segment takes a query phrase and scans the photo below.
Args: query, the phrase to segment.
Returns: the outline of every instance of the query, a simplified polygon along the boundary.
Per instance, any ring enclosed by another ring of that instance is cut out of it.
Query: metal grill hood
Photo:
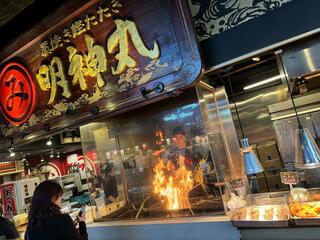
[[[320,37],[316,37],[318,38],[308,39],[290,46],[283,48],[283,54],[282,52],[283,61],[285,68],[290,79],[293,79],[298,77],[309,76],[312,78],[312,75],[319,76],[320,72]]]

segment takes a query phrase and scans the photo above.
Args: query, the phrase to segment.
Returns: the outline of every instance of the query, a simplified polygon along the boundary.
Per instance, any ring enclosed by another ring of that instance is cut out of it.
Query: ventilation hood
[[[301,42],[291,45],[282,49],[283,51],[282,55],[284,66],[290,79],[294,79],[299,77],[303,77],[311,79],[314,76],[320,76],[320,37],[310,39],[306,39]]]

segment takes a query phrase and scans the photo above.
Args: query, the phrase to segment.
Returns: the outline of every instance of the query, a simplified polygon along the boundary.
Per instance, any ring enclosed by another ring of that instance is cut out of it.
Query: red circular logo
[[[29,73],[25,67],[20,64],[14,62],[6,65],[1,72],[0,77],[0,110],[5,119],[15,125],[20,125],[27,121],[33,112],[35,106],[36,98],[36,91],[35,86]]]

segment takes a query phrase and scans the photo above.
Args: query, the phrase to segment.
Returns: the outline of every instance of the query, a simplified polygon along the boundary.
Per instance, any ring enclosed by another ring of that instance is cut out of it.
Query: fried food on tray
[[[239,208],[235,210],[232,215],[232,220],[246,220],[246,212],[247,214],[246,208]]]
[[[259,218],[259,213],[260,215],[259,210],[259,208],[253,208],[255,207],[249,209],[249,216],[250,220],[258,220]]]
[[[273,220],[274,210],[274,208],[270,207],[271,208],[267,208],[265,209],[263,217],[264,217],[264,220]]]
[[[253,207],[239,208],[234,211],[231,217],[232,221],[266,221],[287,220],[289,217],[288,207],[286,205],[284,206],[269,206]],[[276,219],[274,218],[274,214],[276,214]]]
[[[290,205],[290,210],[293,216],[301,218],[305,218],[320,217],[320,203],[311,203],[313,202],[305,203],[301,203],[295,202],[291,204]]]
[[[287,206],[281,206],[277,208],[276,217],[277,215],[278,220],[283,220],[288,219],[288,210]]]

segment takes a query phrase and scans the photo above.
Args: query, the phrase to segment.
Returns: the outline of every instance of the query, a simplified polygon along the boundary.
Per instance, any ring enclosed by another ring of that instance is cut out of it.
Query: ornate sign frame
[[[203,66],[192,19],[187,2],[183,0],[160,0],[148,1],[138,0],[134,1],[126,0],[99,1],[95,0],[86,2],[74,0],[59,9],[51,16],[47,18],[0,52],[1,68],[11,62],[19,62],[29,71],[37,90],[37,104],[28,121],[21,123],[0,122],[1,131],[4,136],[14,138],[18,143],[47,135],[49,131],[55,132],[67,127],[83,124],[96,118],[98,114],[102,116],[110,116],[134,109],[170,96],[175,91],[186,88],[196,83],[203,76]],[[79,60],[86,67],[80,66]],[[82,28],[78,27],[82,21]]]

